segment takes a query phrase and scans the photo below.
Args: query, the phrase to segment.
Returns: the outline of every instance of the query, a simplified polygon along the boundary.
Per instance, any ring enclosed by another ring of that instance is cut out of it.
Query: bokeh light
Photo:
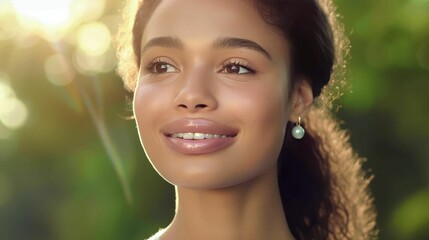
[[[85,54],[89,56],[99,56],[103,54],[107,51],[110,46],[111,42],[111,36],[109,30],[103,23],[99,22],[93,22],[84,25],[79,28],[77,36],[77,43],[80,50],[84,51]]]
[[[17,98],[15,93],[11,86],[7,83],[10,81],[5,74],[1,74],[0,77],[0,122],[8,128],[12,129],[16,129],[22,127],[27,119],[28,115],[28,111],[26,106],[21,100]]]
[[[4,5],[4,10],[0,11],[0,15],[8,15],[14,13],[22,28],[36,33],[49,41],[56,41],[66,36],[67,33],[76,26],[83,22],[87,22],[97,20],[103,15],[106,5],[105,0],[94,0],[90,1],[82,0],[40,0],[36,1],[18,0],[6,0],[6,2],[0,4]]]
[[[5,40],[13,38],[17,35],[18,31],[18,30],[14,24],[14,15],[13,8],[12,4],[6,1],[0,1],[0,25],[1,23],[0,32],[0,40]]]
[[[0,72],[0,102],[1,102],[8,98],[16,96],[13,90],[10,86],[8,82],[8,78],[5,74],[1,74]]]
[[[74,54],[73,63],[76,69],[81,73],[85,75],[90,75],[112,71],[115,66],[115,54],[111,43],[112,36],[107,26],[102,22],[93,22],[82,25],[77,31],[77,36],[76,41],[77,47]]]
[[[26,107],[22,101],[16,98],[6,98],[0,102],[0,121],[7,127],[12,129],[16,129],[22,127],[27,119],[28,113],[28,111]]]
[[[64,86],[72,82],[75,74],[67,58],[60,54],[54,54],[50,56],[45,60],[45,69],[46,75],[48,79],[52,84],[60,86]]]
[[[9,82],[9,78],[4,74],[0,72],[0,104],[7,99],[12,98],[10,97],[15,97],[15,94],[12,88],[10,87]],[[12,130],[3,125],[1,119],[0,121],[0,139],[5,139],[9,138],[12,134]],[[0,112],[2,111],[0,108]]]
[[[40,0],[36,1],[18,0],[11,0],[16,13],[22,27],[27,28],[40,33],[44,37],[50,39],[55,39],[63,36],[70,24],[70,5],[73,0]]]
[[[84,0],[75,0],[71,3],[70,8],[72,19],[72,21],[77,22],[82,22],[93,21],[98,19],[102,16],[105,9],[106,4],[105,0],[90,0],[92,1]]]
[[[61,26],[67,24],[70,17],[70,4],[73,0],[40,0],[36,1],[18,0],[10,0],[14,6],[16,11],[22,19],[26,21],[28,20],[32,22],[34,21],[42,25],[53,28]]]
[[[88,54],[82,50],[78,49],[75,53],[73,60],[73,63],[75,67],[81,74],[90,76],[99,73],[103,73],[108,72],[113,70],[115,66],[115,57],[113,49],[109,48],[103,55],[98,55],[92,56]]]

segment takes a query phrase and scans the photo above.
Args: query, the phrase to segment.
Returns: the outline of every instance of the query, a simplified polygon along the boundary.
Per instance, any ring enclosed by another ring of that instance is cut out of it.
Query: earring
[[[304,128],[301,125],[301,117],[298,117],[298,123],[295,124],[297,125],[293,127],[292,132],[292,136],[296,139],[302,139],[304,136],[305,132]]]

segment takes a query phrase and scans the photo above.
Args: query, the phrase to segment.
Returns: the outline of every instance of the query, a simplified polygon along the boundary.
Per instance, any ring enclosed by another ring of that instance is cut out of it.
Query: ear
[[[289,121],[294,122],[298,122],[298,118],[301,117],[301,119],[306,117],[306,116],[310,110],[313,102],[313,95],[311,86],[307,80],[301,80],[296,83],[292,92],[291,102],[291,106],[289,118]]]

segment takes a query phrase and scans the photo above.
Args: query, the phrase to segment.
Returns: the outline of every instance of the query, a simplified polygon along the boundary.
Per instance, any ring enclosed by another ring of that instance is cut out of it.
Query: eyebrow
[[[220,48],[245,48],[256,51],[262,54],[272,61],[272,57],[265,49],[255,42],[247,39],[229,37],[217,38],[213,43],[213,47],[217,49]],[[167,36],[161,36],[163,37],[158,37],[150,39],[143,47],[141,52],[142,56],[149,48],[155,47],[174,48],[183,49],[184,45],[180,39],[175,37]]]
[[[213,44],[214,48],[245,48],[259,52],[266,56],[269,60],[273,60],[270,54],[265,49],[255,42],[247,39],[228,37],[224,37],[226,38],[218,38]]]
[[[150,39],[143,47],[141,52],[142,54],[150,48],[155,47],[174,48],[179,48],[179,49],[183,48],[183,44],[180,40],[180,39],[169,36],[165,36],[161,37],[158,37]]]

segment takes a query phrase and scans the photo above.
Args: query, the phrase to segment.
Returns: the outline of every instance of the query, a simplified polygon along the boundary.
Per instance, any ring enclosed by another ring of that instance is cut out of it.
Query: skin
[[[141,142],[150,161],[161,176],[176,187],[177,204],[175,217],[160,239],[293,239],[285,218],[277,183],[277,161],[288,121],[297,121],[298,117],[304,118],[310,108],[313,99],[311,88],[305,79],[297,82],[289,97],[289,47],[287,41],[261,19],[256,9],[245,0],[230,0],[167,0],[158,6],[146,26],[142,40],[142,63],[140,67],[139,80],[135,90],[134,111]],[[215,153],[192,155],[178,153],[169,147],[162,132],[163,126],[182,118],[208,119],[238,130],[233,144]],[[214,42],[226,37],[251,40],[264,50],[244,46],[226,47],[215,46]],[[158,37],[172,37],[176,44],[147,44]]]

